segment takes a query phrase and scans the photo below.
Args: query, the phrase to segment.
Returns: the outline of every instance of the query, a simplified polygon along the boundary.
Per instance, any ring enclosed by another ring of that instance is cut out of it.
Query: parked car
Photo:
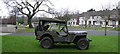
[[[29,25],[26,25],[25,28],[29,28]]]
[[[60,20],[52,18],[40,18],[39,23],[37,27],[35,27],[35,31],[36,39],[39,40],[41,48],[42,47],[43,48],[47,48],[48,49],[53,48],[55,42],[56,43],[64,43],[62,44],[67,43],[72,43],[76,44],[77,48],[81,50],[84,50],[89,48],[89,46],[91,39],[90,41],[87,37],[87,31],[68,31],[67,22],[65,21]]]

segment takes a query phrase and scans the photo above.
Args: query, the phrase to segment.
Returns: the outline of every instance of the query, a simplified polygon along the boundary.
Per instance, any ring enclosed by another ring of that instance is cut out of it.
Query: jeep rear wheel
[[[77,48],[81,50],[83,50],[88,49],[89,45],[89,41],[85,38],[82,38],[78,40],[76,44]]]
[[[46,48],[49,49],[53,47],[53,40],[49,37],[44,37],[41,41],[41,46],[42,48]]]

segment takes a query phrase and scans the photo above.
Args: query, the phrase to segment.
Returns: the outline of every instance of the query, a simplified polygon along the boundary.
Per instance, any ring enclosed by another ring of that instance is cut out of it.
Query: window
[[[100,20],[100,24],[103,24],[102,20],[101,22]]]
[[[89,21],[89,24],[91,24],[91,21]]]
[[[108,25],[108,22],[106,22],[106,25]]]
[[[55,31],[60,32],[60,31],[64,26],[65,28],[65,24],[53,23],[50,23],[46,25],[49,25],[48,31]],[[65,30],[66,32],[66,27]]]
[[[92,19],[92,16],[90,16],[90,19]]]
[[[83,21],[80,22],[83,24]]]
[[[96,21],[93,21],[93,25],[95,25]]]
[[[78,18],[81,19],[83,19],[83,17]]]
[[[115,15],[111,15],[110,18],[115,18],[117,16]]]
[[[75,22],[72,23],[75,24]]]
[[[70,22],[67,23],[70,25]]]
[[[119,20],[118,25],[120,25],[120,21]]]

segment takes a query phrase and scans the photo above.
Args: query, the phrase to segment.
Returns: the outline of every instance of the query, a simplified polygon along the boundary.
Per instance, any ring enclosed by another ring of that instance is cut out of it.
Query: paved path
[[[11,33],[0,33],[0,36],[9,35],[13,33]]]
[[[86,30],[74,29],[70,29],[71,31],[75,31],[73,30],[78,31],[87,31],[88,33],[88,35],[92,36],[90,35],[99,36],[104,36],[105,35],[105,31],[103,30]],[[107,31],[107,36],[116,36],[120,35],[120,31]]]
[[[88,36],[104,36],[105,32],[106,31],[99,30],[101,31],[95,30],[86,30],[74,29],[68,29],[71,31],[87,31],[88,32]],[[9,35],[12,36],[35,36],[35,35],[32,31],[31,33],[29,32],[30,33],[24,32],[17,32]],[[107,36],[118,36],[118,33],[120,36],[120,32],[116,31],[107,31]]]
[[[0,32],[9,33],[11,33],[16,32],[15,27],[15,25],[0,25]]]
[[[18,32],[10,34],[10,36],[34,36],[36,35],[32,32]]]

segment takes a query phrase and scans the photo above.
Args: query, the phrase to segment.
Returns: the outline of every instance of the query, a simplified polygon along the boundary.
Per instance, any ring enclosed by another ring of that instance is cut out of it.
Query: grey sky
[[[110,3],[111,7],[116,7],[113,5],[117,5],[118,1],[120,1],[120,0],[56,0],[52,1],[53,3],[54,5],[55,3],[55,8],[58,9],[63,8],[67,8],[73,10],[79,10],[83,12],[87,11],[87,10],[92,8],[97,10],[101,10],[102,6],[104,6],[104,7],[109,5]]]
[[[52,7],[58,10],[65,9],[66,8],[72,11],[78,10],[82,12],[84,12],[92,8],[96,10],[101,10],[102,9],[102,5],[105,9],[107,5],[108,7],[110,5],[111,8],[115,8],[115,7],[118,3],[118,1],[120,1],[120,0],[55,0],[51,0],[51,2],[55,5]],[[1,16],[8,15],[7,11],[8,12],[5,6],[2,1],[3,0],[0,0],[0,7],[1,5],[0,9],[3,11],[0,11],[0,16],[3,15]]]
[[[3,15],[8,16],[8,11],[5,6],[5,4],[1,1],[3,0],[0,0],[0,16],[5,16]]]

